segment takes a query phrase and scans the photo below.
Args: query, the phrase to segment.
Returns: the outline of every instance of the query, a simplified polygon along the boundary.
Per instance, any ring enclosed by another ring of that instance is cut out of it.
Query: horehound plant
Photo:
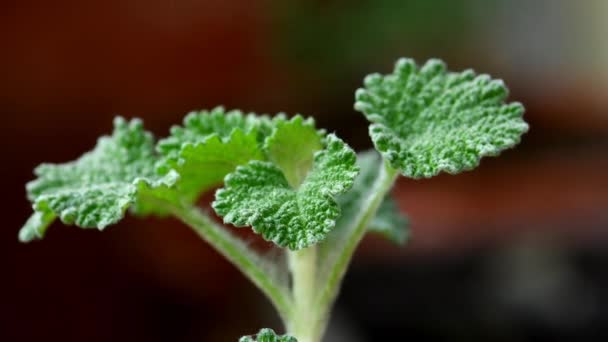
[[[58,217],[64,224],[101,230],[121,220],[127,209],[137,215],[172,215],[180,219],[233,264],[266,295],[279,313],[288,335],[278,336],[271,329],[262,329],[256,336],[244,337],[240,341],[320,342],[342,280],[357,246],[367,232],[379,233],[396,242],[403,243],[407,235],[407,220],[399,214],[389,194],[398,175],[416,179],[432,177],[442,172],[454,174],[475,168],[483,156],[494,156],[518,143],[528,126],[522,117],[525,108],[519,103],[505,103],[508,91],[503,82],[468,70],[457,73],[447,71],[444,63],[433,58],[419,68],[412,59],[399,59],[392,74],[366,76],[363,88],[357,90],[355,106],[370,122],[369,133],[375,149],[357,154],[337,136],[315,127],[314,120],[297,115],[289,119],[283,114],[272,117],[218,109],[189,113],[181,126],[172,127],[170,136],[155,143],[152,135],[144,130],[140,120],[115,119],[113,135],[99,138],[95,148],[74,161],[63,164],[42,164],[34,171],[38,178],[26,185],[34,212],[19,233],[20,240],[25,242],[43,237],[49,225]],[[284,251],[280,257],[259,253],[225,227],[217,223],[196,205],[199,195],[218,187],[212,207],[225,223],[237,227],[248,227]]]

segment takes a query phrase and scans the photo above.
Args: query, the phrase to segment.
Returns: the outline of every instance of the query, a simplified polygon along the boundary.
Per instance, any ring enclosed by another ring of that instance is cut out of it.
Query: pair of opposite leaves
[[[224,187],[217,191],[213,207],[225,222],[238,226],[250,226],[266,239],[293,250],[304,248],[324,240],[342,218],[353,214],[361,197],[366,195],[374,180],[381,160],[373,151],[358,156],[338,137],[315,128],[313,120],[297,116],[289,120],[282,115],[272,118],[216,108],[209,112],[190,113],[185,119],[183,127],[173,127],[169,136],[156,144],[137,118],[129,122],[117,117],[113,136],[100,138],[95,149],[73,162],[58,165],[43,164],[34,171],[39,178],[27,184],[28,195],[35,211],[20,232],[20,240],[27,241],[42,237],[49,225],[58,217],[65,223],[101,229],[120,220],[129,206],[135,214],[168,214],[177,206],[192,205],[201,193],[223,183]],[[369,132],[376,149],[391,167],[412,178],[431,177],[441,172],[456,173],[476,167],[483,156],[493,156],[517,144],[528,127],[522,117],[524,109],[519,103],[503,104],[509,92],[502,82],[469,70],[459,73],[448,72],[441,61],[431,60],[419,69],[412,59],[400,59],[393,73],[387,75],[371,74],[364,80],[365,87],[357,90],[355,108],[363,113],[371,123]],[[382,232],[390,238],[403,240],[405,220],[393,210],[395,205],[387,198],[369,228]]]

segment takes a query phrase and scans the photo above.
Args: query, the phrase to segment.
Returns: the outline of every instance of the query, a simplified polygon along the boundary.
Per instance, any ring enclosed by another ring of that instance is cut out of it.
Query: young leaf
[[[144,130],[141,120],[134,119],[130,123],[119,117],[114,120],[114,131],[112,136],[100,138],[95,148],[75,161],[63,164],[42,164],[34,171],[39,178],[27,184],[28,197],[33,204],[35,212],[26,223],[19,234],[21,241],[29,241],[35,238],[41,238],[49,225],[58,216],[65,224],[75,224],[84,228],[94,227],[101,229],[122,219],[126,209],[135,204],[142,204],[132,208],[140,214],[155,213],[163,214],[166,210],[157,202],[171,199],[170,189],[179,177],[173,172],[161,177],[156,174],[154,166],[156,161],[152,135]],[[155,198],[147,204],[138,203]]]
[[[304,120],[301,116],[297,115],[290,120],[277,120],[276,127],[273,134],[266,139],[265,146],[266,151],[270,160],[280,168],[288,182],[293,188],[297,188],[301,183],[312,166],[314,153],[322,149],[322,135],[316,129],[312,118]]]
[[[292,250],[302,249],[323,240],[327,234],[335,226],[335,220],[340,216],[340,208],[333,197],[350,189],[358,172],[355,153],[341,140],[332,134],[327,136],[324,141],[325,149],[315,153],[311,169],[298,188],[292,187],[279,167],[272,163],[261,161],[251,161],[246,165],[237,167],[236,171],[226,176],[224,188],[217,191],[213,207],[218,215],[222,216],[225,222],[239,227],[252,226],[254,231],[262,235],[265,239]]]
[[[260,331],[255,338],[250,336],[245,336],[240,338],[238,342],[297,342],[297,339],[291,336],[287,335],[280,335],[282,336],[277,335],[272,329],[265,328],[260,330]]]
[[[412,59],[401,59],[396,64],[394,72],[388,75],[371,74],[365,78],[365,88],[357,90],[355,108],[363,113],[371,123],[370,135],[376,148],[392,166],[406,176],[414,178],[431,177],[443,171],[453,174],[476,167],[483,156],[494,156],[518,143],[521,135],[529,129],[522,117],[525,108],[519,103],[503,104],[509,92],[501,80],[493,80],[487,75],[476,76],[472,69],[458,73],[447,72],[443,62],[433,59],[419,69]]]
[[[251,160],[263,160],[264,156],[261,148],[261,141],[269,134],[272,124],[269,118],[262,116],[258,117],[252,114],[244,115],[239,111],[231,111],[226,114],[223,108],[219,107],[209,112],[205,111],[188,114],[184,120],[184,127],[174,126],[171,130],[171,136],[158,142],[157,149],[164,157],[158,165],[158,169],[162,174],[174,170],[181,175],[177,187],[179,192],[187,202],[194,202],[200,193],[222,183],[224,176],[234,170],[236,166],[244,164]]]
[[[357,162],[360,168],[360,173],[350,190],[337,198],[340,205],[342,213],[337,225],[338,227],[342,228],[347,225],[356,216],[358,211],[373,185],[383,161],[379,154],[373,150],[358,153]],[[383,201],[374,217],[367,228],[368,232],[378,233],[390,240],[396,243],[400,244],[404,243],[408,234],[408,218],[402,214],[394,201],[389,195]]]

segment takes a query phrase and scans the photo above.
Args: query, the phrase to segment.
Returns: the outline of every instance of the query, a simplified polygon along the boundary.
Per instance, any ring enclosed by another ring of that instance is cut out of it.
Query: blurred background
[[[339,299],[326,341],[442,340],[447,341],[606,341],[608,330],[608,1],[531,0],[292,0],[288,1],[208,0],[3,0],[0,4],[0,114],[2,118],[2,190],[3,227],[0,231],[0,341],[233,341],[264,326],[284,331],[270,305],[236,270],[182,224],[173,220],[129,218],[102,233],[54,224],[44,241],[24,245],[17,243],[17,232],[31,211],[24,188],[38,162],[67,162],[93,147],[98,136],[110,132],[113,115],[139,116],[156,136],[162,136],[189,111],[218,105],[263,113],[301,113],[315,117],[319,125],[337,133],[358,150],[371,147],[364,118],[352,109],[354,91],[368,72],[389,72],[398,56],[414,57],[421,63],[432,56],[444,59],[452,71],[471,67],[505,80],[511,90],[511,99],[525,103],[530,130],[519,147],[483,161],[478,169],[456,176],[444,175],[421,181],[400,179],[393,193],[411,220],[412,239],[406,247],[397,247],[378,238],[367,238],[359,249]]]

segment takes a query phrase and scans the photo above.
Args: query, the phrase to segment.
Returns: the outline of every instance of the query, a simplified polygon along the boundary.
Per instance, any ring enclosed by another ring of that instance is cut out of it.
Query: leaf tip
[[[48,227],[55,219],[55,215],[51,212],[40,211],[36,210],[30,217],[19,231],[18,236],[19,241],[23,243],[27,243],[35,240],[43,238]]]

